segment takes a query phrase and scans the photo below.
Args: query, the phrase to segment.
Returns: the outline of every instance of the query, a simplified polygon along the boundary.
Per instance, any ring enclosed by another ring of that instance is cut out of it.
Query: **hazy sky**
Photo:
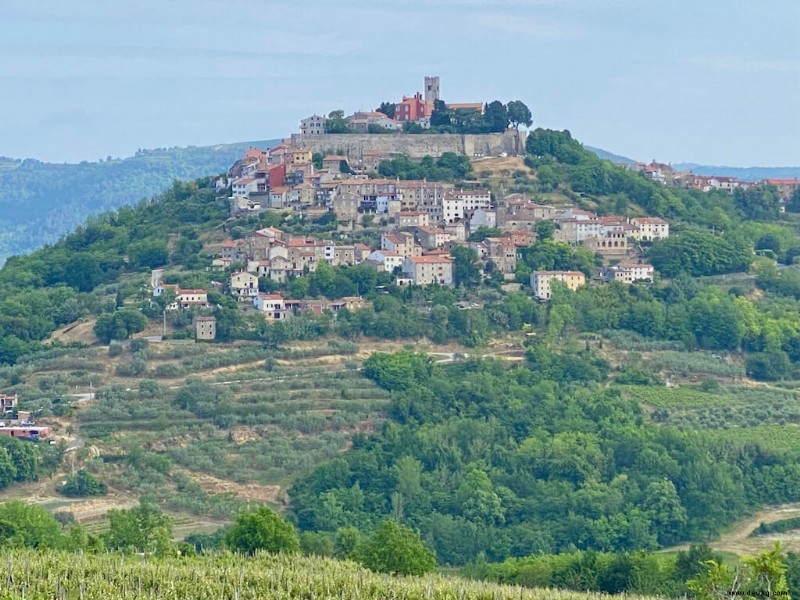
[[[308,114],[374,108],[383,100],[394,100],[421,90],[423,75],[441,75],[443,99],[452,102],[522,99],[532,108],[536,126],[570,129],[580,141],[638,159],[728,165],[800,165],[800,0],[293,0],[289,2],[266,0],[0,0],[0,155],[58,161],[74,161],[129,155],[141,147],[198,145],[288,136]]]

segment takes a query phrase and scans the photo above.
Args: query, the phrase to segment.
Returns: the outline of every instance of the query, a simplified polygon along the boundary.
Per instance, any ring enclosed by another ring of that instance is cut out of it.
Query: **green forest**
[[[390,420],[378,435],[355,438],[352,450],[295,482],[291,492],[293,513],[301,529],[334,533],[345,526],[369,529],[387,514],[420,530],[443,564],[462,565],[481,557],[492,562],[510,557],[589,550],[605,551],[654,549],[688,540],[711,540],[725,527],[758,504],[800,501],[800,457],[796,450],[776,453],[750,442],[722,441],[707,431],[701,433],[652,423],[637,402],[626,399],[619,389],[607,388],[609,365],[585,352],[558,355],[537,342],[529,346],[526,365],[513,367],[494,361],[468,361],[452,365],[433,365],[423,356],[406,352],[372,356],[364,365],[365,375],[391,391]]]
[[[225,173],[246,148],[253,144],[269,147],[275,140],[201,147],[141,149],[134,156],[71,164],[46,163],[33,159],[22,160],[0,157],[0,264],[10,256],[26,253],[56,241],[94,215],[150,198],[162,191],[175,180],[191,180],[209,175]]]

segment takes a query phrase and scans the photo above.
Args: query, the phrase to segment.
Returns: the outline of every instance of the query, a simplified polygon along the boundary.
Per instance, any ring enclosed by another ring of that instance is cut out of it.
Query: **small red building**
[[[412,97],[404,97],[400,103],[396,104],[395,115],[394,119],[401,122],[408,121],[417,121],[426,117],[430,117],[433,111],[433,103],[423,99],[422,94],[417,93]]]
[[[0,435],[4,435],[16,438],[35,441],[48,439],[50,435],[50,431],[48,427],[36,426],[9,426],[7,427],[0,427]]]

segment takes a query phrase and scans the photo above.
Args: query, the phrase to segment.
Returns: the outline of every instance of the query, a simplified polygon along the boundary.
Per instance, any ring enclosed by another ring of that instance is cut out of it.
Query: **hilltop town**
[[[601,214],[581,208],[574,195],[555,196],[555,202],[541,202],[541,194],[506,193],[475,177],[474,168],[513,158],[499,146],[494,158],[479,152],[467,154],[462,146],[434,145],[429,140],[466,137],[511,136],[517,148],[525,138],[518,125],[530,123],[530,110],[522,103],[444,103],[440,98],[439,77],[425,77],[424,92],[405,97],[395,104],[385,102],[375,112],[356,112],[345,118],[343,111],[334,111],[327,117],[313,115],[300,121],[300,133],[270,148],[249,148],[216,185],[218,193],[226,194],[233,222],[274,214],[308,223],[327,221],[336,225],[324,235],[295,235],[275,226],[256,228],[222,242],[208,268],[229,274],[224,284],[231,295],[263,314],[267,320],[281,320],[310,312],[363,307],[360,296],[328,300],[291,300],[274,289],[301,275],[315,272],[323,262],[331,267],[365,265],[389,276],[396,286],[457,285],[456,255],[474,257],[481,276],[500,282],[506,291],[521,289],[546,302],[552,295],[551,282],[559,281],[571,289],[614,281],[630,284],[655,280],[655,270],[644,257],[649,244],[670,237],[670,222],[662,217]],[[701,177],[655,162],[623,166],[660,185],[699,191],[741,192],[755,186],[774,185],[784,204],[798,185],[798,180],[765,181],[756,184],[727,177]],[[525,250],[537,241],[548,239],[587,251],[596,260],[593,270],[535,270],[521,280],[518,265]],[[204,290],[185,290],[173,285],[170,308],[209,307]],[[411,165],[434,178],[400,178],[398,165]],[[213,340],[208,328],[212,317],[197,320],[196,335]],[[485,115],[500,109],[503,127],[492,127]],[[158,271],[150,284],[156,297],[168,289],[161,285]],[[432,153],[413,159],[420,144]]]

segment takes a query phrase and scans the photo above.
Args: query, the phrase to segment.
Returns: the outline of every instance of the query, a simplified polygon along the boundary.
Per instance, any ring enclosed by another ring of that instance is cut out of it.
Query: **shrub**
[[[69,477],[63,485],[59,487],[57,491],[61,494],[70,497],[81,497],[103,495],[107,493],[108,489],[106,485],[91,474],[84,470],[80,470],[75,474]]]
[[[238,515],[234,524],[226,533],[225,538],[226,545],[232,549],[247,554],[253,554],[258,550],[265,550],[273,553],[284,552],[299,552],[300,546],[298,534],[294,526],[267,506],[263,506],[253,512],[243,512]]]

